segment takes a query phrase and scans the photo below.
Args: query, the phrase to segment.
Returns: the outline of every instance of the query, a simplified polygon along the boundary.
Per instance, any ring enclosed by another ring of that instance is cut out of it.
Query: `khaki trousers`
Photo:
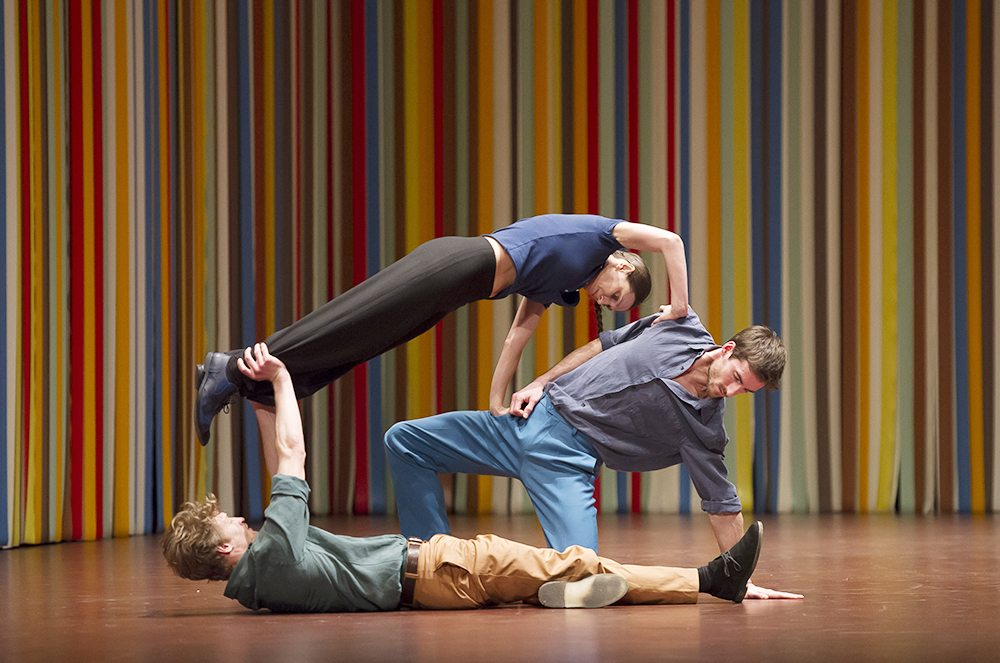
[[[534,599],[541,585],[552,580],[579,580],[599,573],[615,573],[629,580],[629,590],[619,604],[677,604],[697,602],[699,582],[697,569],[631,565],[625,565],[599,556],[591,549],[573,545],[562,552],[551,549],[542,549],[511,541],[495,535],[482,535],[470,540],[437,534],[421,546],[414,596],[415,607],[431,609],[450,609],[473,608],[517,602]]]

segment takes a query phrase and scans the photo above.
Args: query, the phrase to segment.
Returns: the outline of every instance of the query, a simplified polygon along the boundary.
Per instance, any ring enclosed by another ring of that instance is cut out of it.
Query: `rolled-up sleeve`
[[[722,455],[709,450],[697,443],[688,442],[682,445],[680,449],[682,460],[701,499],[702,510],[710,514],[734,513],[741,511],[742,506],[735,487],[727,478],[728,472]]]

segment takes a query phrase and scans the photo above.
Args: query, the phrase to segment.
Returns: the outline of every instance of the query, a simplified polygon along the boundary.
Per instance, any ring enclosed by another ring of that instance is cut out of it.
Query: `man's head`
[[[778,389],[786,360],[787,352],[781,340],[775,332],[766,326],[757,325],[749,327],[736,334],[723,346],[721,355],[709,368],[708,391],[710,397],[727,397],[742,393],[752,393],[761,388]]]
[[[219,510],[215,495],[209,495],[204,502],[186,502],[173,518],[161,540],[163,554],[169,566],[181,577],[193,580],[227,580],[234,567],[256,536],[256,532],[248,527],[242,518],[231,517]]]

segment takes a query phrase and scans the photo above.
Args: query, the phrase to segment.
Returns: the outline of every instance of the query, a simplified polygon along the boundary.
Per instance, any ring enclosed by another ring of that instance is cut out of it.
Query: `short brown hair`
[[[777,334],[767,326],[755,325],[742,330],[730,339],[736,344],[731,356],[737,360],[746,361],[749,368],[760,381],[770,390],[777,390],[786,361],[787,353],[785,346]]]
[[[226,542],[224,535],[214,517],[220,512],[215,495],[209,494],[204,502],[186,502],[172,520],[161,540],[163,554],[168,564],[178,576],[192,580],[228,580],[232,569],[217,548]]]

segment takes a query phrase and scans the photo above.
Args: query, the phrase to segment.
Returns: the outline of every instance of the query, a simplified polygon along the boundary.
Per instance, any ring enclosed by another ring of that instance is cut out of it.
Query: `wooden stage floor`
[[[157,536],[17,548],[0,552],[0,660],[10,663],[25,661],[308,661],[392,661],[396,662],[561,661],[957,661],[1000,660],[1000,530],[996,516],[764,516],[763,548],[755,579],[762,586],[804,593],[805,601],[747,601],[739,606],[708,597],[697,605],[624,607],[563,611],[520,605],[476,611],[309,615],[254,614],[222,596],[223,584],[195,583],[174,577],[162,561]],[[699,566],[715,555],[715,545],[706,517],[700,516],[601,516],[601,553],[623,562]],[[456,536],[490,531],[538,545],[543,541],[534,517],[510,518],[452,518]],[[315,519],[313,523],[345,534],[364,535],[398,531],[393,518]]]

